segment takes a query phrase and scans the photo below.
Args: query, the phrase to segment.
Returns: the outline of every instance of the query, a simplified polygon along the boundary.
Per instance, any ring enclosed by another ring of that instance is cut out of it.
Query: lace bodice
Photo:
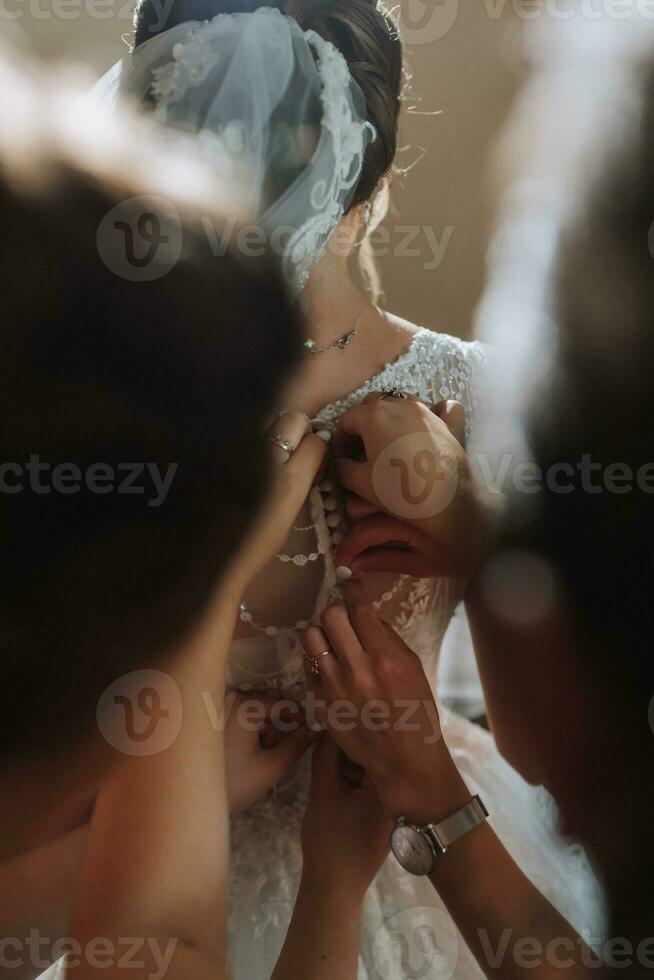
[[[310,760],[305,759],[272,794],[232,820],[232,871],[230,917],[230,958],[234,980],[262,980],[271,975],[285,937],[295,901],[302,864],[300,833],[310,785]],[[480,794],[491,810],[493,826],[524,871],[579,930],[589,926],[597,932],[603,913],[599,891],[582,852],[557,838],[556,809],[545,791],[529,788],[498,754],[490,735],[452,712],[442,712],[441,721],[445,739],[471,792]],[[410,974],[402,949],[419,964],[426,962],[421,929],[437,938],[446,955],[433,959],[428,976],[445,980],[483,980],[483,975],[430,882],[405,874],[392,857],[388,859],[368,892],[364,906],[358,980],[401,980]],[[431,403],[452,397],[465,405],[469,445],[474,443],[478,391],[486,357],[483,347],[420,329],[405,353],[352,393],[318,413],[322,425],[331,431],[342,415],[372,391],[396,386]],[[384,603],[384,615],[421,658],[435,691],[441,643],[460,597],[460,586],[453,581],[401,579],[381,587],[394,594]],[[261,636],[233,644],[230,668],[232,683],[244,690],[280,689],[300,701],[304,689],[301,645],[294,630],[274,636]]]
[[[405,352],[350,394],[322,409],[317,416],[322,428],[332,431],[344,413],[362,401],[370,392],[393,386],[414,394],[429,403],[450,399],[460,400],[465,406],[468,438],[472,438],[477,404],[478,376],[485,362],[485,351],[478,343],[467,343],[450,336],[419,329]],[[378,608],[420,656],[434,681],[440,644],[459,597],[460,584],[449,580],[413,580],[406,576],[389,580],[388,576],[373,576],[370,585]],[[278,689],[290,695],[300,694],[303,686],[302,654],[296,629],[282,629],[262,626],[262,636],[236,642],[232,649],[230,678],[232,685],[245,692]],[[331,484],[325,490],[316,492],[311,512],[316,524],[316,540],[307,549],[312,564],[322,559],[324,567],[322,581],[317,593],[313,616],[300,624],[301,629],[310,621],[317,622],[322,611],[335,593],[336,581],[331,552],[341,535]],[[291,572],[300,577],[307,562],[298,562]],[[282,624],[290,619],[280,608],[276,622]],[[248,609],[244,616],[251,623],[257,619]],[[284,555],[279,558],[288,565],[292,563],[292,556]]]
[[[407,350],[359,388],[343,398],[325,407],[318,415],[328,429],[333,429],[342,415],[360,402],[372,391],[378,391],[385,387],[397,387],[432,403],[445,399],[460,400],[464,405],[469,426],[471,426],[478,404],[478,376],[485,363],[486,355],[483,347],[478,342],[466,343],[454,337],[420,328],[416,333]]]

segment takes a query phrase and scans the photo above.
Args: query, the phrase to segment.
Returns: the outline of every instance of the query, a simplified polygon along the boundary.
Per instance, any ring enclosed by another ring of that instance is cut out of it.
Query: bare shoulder
[[[382,315],[392,333],[399,342],[403,342],[405,346],[409,346],[417,334],[421,332],[423,328],[390,312],[383,310]]]
[[[477,341],[467,341],[453,335],[438,330],[433,327],[420,326],[389,312],[384,311],[384,317],[397,338],[402,340],[405,347],[409,347],[419,338],[425,353],[428,357],[436,359],[447,357],[453,357],[458,360],[469,363],[475,367],[483,366],[486,356],[486,348]]]

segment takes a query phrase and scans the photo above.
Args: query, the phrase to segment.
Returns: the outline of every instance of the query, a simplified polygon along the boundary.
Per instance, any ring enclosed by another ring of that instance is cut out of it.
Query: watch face
[[[430,874],[433,870],[435,865],[435,858],[433,846],[425,834],[407,825],[402,825],[395,828],[391,836],[391,848],[395,857],[403,868],[412,874],[422,876]]]

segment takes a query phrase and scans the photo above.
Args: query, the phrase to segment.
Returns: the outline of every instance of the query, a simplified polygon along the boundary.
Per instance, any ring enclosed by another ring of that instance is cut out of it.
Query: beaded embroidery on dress
[[[306,759],[275,793],[232,820],[232,871],[230,925],[230,960],[234,980],[263,980],[271,975],[291,918],[301,872],[300,830],[309,792],[310,764]],[[603,930],[604,916],[601,894],[582,851],[565,843],[556,832],[557,809],[546,792],[528,787],[499,755],[490,735],[465,719],[444,710],[441,719],[446,740],[471,791],[480,793],[491,811],[494,828],[522,868],[577,929]],[[410,975],[432,980],[478,980],[483,976],[430,883],[407,875],[390,856],[368,893],[364,908],[359,980],[403,980]],[[325,429],[333,430],[341,416],[371,392],[392,386],[416,394],[429,403],[453,397],[465,405],[468,439],[472,444],[480,381],[487,355],[480,345],[419,329],[406,352],[354,392],[322,410],[317,417]],[[414,580],[403,575],[379,601],[400,635],[420,656],[436,691],[440,646],[463,590],[455,581]],[[299,701],[304,693],[302,653],[295,630],[264,632],[253,639],[236,641],[231,650],[230,683],[243,692],[278,690]],[[333,565],[325,554],[325,576],[315,613],[327,602],[334,586]],[[329,534],[339,534],[338,525],[332,520]],[[283,610],[277,620],[284,622]]]

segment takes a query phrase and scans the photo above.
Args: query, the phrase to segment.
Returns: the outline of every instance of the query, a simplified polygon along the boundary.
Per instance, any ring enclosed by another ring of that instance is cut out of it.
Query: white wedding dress
[[[490,735],[466,719],[441,707],[441,718],[445,739],[472,793],[479,793],[491,812],[491,824],[520,867],[578,931],[597,943],[606,931],[603,896],[581,847],[563,840],[557,832],[557,809],[546,790],[530,788],[499,754]],[[297,892],[302,864],[300,832],[310,785],[310,763],[307,758],[277,791],[232,820],[231,858],[230,957],[232,980],[269,980],[286,935]],[[429,881],[407,875],[390,855],[367,894],[364,907],[358,980],[479,980],[483,975]],[[465,404],[469,439],[473,437],[477,395],[485,358],[482,346],[420,329],[405,353],[345,399],[323,409],[319,416],[324,428],[332,431],[341,415],[372,391],[393,386],[418,395],[429,403],[452,397]],[[437,694],[440,646],[460,599],[461,585],[448,580],[414,580],[402,577],[385,590],[379,604],[404,640],[418,653]],[[276,691],[300,700],[304,688],[303,655],[295,630],[234,642],[230,658],[230,686],[243,692]],[[43,976],[42,980],[59,980],[61,963]]]
[[[530,788],[499,754],[490,735],[478,726],[443,709],[442,720],[445,739],[471,792],[480,794],[491,813],[491,825],[524,872],[575,927],[592,938],[603,934],[605,921],[602,894],[581,848],[558,836],[556,807],[545,790]],[[295,901],[301,869],[300,831],[310,784],[310,762],[306,759],[278,791],[232,820],[230,959],[234,980],[264,980],[270,976],[283,943]],[[364,908],[358,980],[407,980],[476,980],[483,975],[429,881],[406,874],[390,856],[369,891]],[[482,346],[420,329],[406,352],[352,394],[318,413],[323,427],[332,431],[341,415],[372,391],[391,386],[416,394],[429,403],[448,398],[460,400],[466,408],[469,439],[473,437],[479,378],[485,359]],[[450,580],[414,580],[402,577],[385,590],[378,605],[408,645],[419,654],[436,693],[440,646],[461,597],[461,584]],[[299,700],[304,684],[302,652],[296,632],[269,631],[276,633],[234,642],[231,652],[230,686],[245,692],[277,690]],[[281,609],[278,621],[286,621]]]

